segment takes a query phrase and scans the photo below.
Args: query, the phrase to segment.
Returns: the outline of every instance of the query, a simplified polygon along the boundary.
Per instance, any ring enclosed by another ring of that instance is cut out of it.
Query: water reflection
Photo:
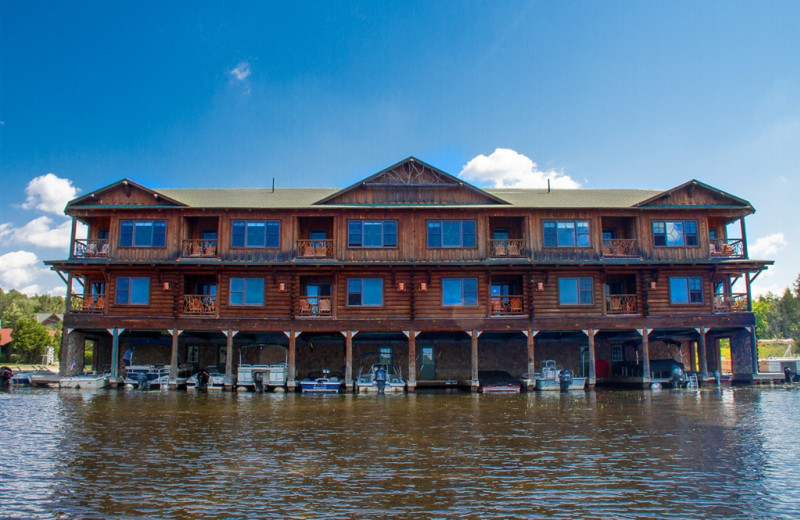
[[[533,393],[516,396],[487,396],[459,393],[422,393],[407,395],[352,395],[308,397],[296,394],[201,394],[174,392],[53,392],[32,390],[0,395],[0,415],[10,440],[0,445],[3,461],[16,461],[3,469],[0,497],[10,517],[73,518],[251,518],[255,517],[402,518],[414,516],[447,518],[580,517],[653,518],[795,518],[800,510],[800,472],[795,461],[800,450],[800,434],[794,428],[800,393],[782,390],[727,389],[694,391]]]

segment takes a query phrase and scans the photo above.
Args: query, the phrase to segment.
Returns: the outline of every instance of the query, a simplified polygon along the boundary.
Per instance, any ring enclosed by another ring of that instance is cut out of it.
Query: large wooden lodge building
[[[363,356],[371,351],[389,352],[399,360],[410,392],[420,385],[464,381],[476,389],[479,369],[506,370],[517,377],[548,358],[587,377],[591,386],[611,379],[617,363],[641,363],[641,383],[648,384],[650,359],[679,359],[707,380],[720,366],[720,339],[730,339],[734,382],[749,382],[757,371],[750,284],[772,261],[749,259],[744,218],[755,211],[747,201],[695,180],[665,191],[633,189],[480,189],[419,160],[412,157],[343,189],[151,189],[125,179],[71,201],[64,211],[74,219],[69,259],[46,262],[65,279],[69,290],[61,360],[62,376],[82,372],[85,345],[93,345],[93,364],[119,377],[123,353],[133,347],[139,362],[168,364],[176,374],[180,365],[217,366],[233,389],[240,350],[249,350],[252,363],[269,361],[269,349],[239,349],[245,345],[282,345],[288,358],[290,390],[308,373],[326,368],[342,372],[350,389]],[[88,228],[88,239],[75,238],[79,221]]]

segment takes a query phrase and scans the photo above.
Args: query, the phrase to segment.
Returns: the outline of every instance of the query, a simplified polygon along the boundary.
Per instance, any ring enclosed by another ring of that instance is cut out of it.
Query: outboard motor
[[[0,389],[9,389],[13,375],[13,371],[8,367],[4,366],[0,368]]]
[[[786,366],[787,367],[784,367],[785,382],[788,383],[792,383],[792,382],[797,380],[794,373],[790,367]]]
[[[377,388],[379,394],[383,394],[385,389],[386,381],[387,376],[386,371],[383,367],[379,367],[375,374],[375,379]]]
[[[674,388],[682,388],[687,386],[688,380],[686,377],[685,372],[679,367],[675,367],[671,373],[670,378],[670,382]]]
[[[261,371],[253,373],[253,380],[256,392],[262,393],[264,389],[263,381],[264,375]]]
[[[205,369],[201,369],[197,374],[197,390],[202,391],[207,391],[208,385],[210,378],[210,373]]]
[[[137,372],[138,389],[141,390],[146,390],[148,385],[147,373],[143,372]]]
[[[563,393],[564,392],[568,391],[569,387],[572,383],[573,377],[570,369],[563,369],[558,373],[558,378],[560,389]]]

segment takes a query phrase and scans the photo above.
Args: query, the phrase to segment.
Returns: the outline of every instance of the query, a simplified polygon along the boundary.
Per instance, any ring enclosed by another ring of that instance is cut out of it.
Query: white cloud
[[[776,255],[781,250],[788,245],[783,232],[777,232],[758,239],[748,245],[748,256],[752,258],[767,259]]]
[[[238,80],[242,81],[246,79],[250,76],[252,72],[249,63],[245,62],[240,62],[235,68],[230,71],[230,74]]]
[[[36,209],[44,212],[56,214],[62,214],[67,202],[75,198],[79,190],[73,185],[71,180],[58,177],[52,173],[48,173],[31,180],[26,187],[25,191],[27,196],[25,203],[21,204],[23,209]]]
[[[43,265],[35,253],[28,251],[15,251],[0,256],[0,282],[4,288],[16,288],[21,292],[31,295],[37,293],[40,289],[39,285],[35,283],[39,277],[47,275],[49,272]]]
[[[546,188],[548,179],[552,188],[569,189],[579,188],[580,184],[567,175],[555,170],[541,171],[531,159],[511,149],[498,148],[489,156],[481,154],[469,161],[459,173],[459,177],[472,182],[497,188]]]
[[[51,248],[69,249],[71,234],[71,222],[66,220],[59,224],[54,224],[53,218],[46,216],[41,216],[18,228],[9,223],[0,224],[0,238],[7,237],[17,243],[35,245],[35,246]]]

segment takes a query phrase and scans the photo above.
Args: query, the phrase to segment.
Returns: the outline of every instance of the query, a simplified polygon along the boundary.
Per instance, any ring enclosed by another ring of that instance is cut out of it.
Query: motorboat
[[[392,356],[378,353],[378,362],[368,365],[362,365],[355,382],[356,392],[403,392],[405,389],[405,382],[402,378],[401,368],[392,362]],[[377,354],[366,354],[365,356],[375,355]]]
[[[127,388],[136,388],[141,390],[160,389],[165,389],[169,388],[170,368],[168,365],[131,365],[126,367],[124,383]]]
[[[510,393],[521,393],[521,385],[519,379],[515,378],[505,371],[495,370],[478,371],[479,383],[479,388],[481,392],[485,394]]]
[[[542,366],[541,371],[536,373],[534,376],[536,390],[547,391],[553,391],[584,390],[586,383],[586,377],[575,376],[570,369],[558,369],[554,360],[547,360],[542,362]]]
[[[257,343],[241,346],[239,353],[239,363],[237,371],[237,390],[261,391],[270,389],[285,388],[288,380],[288,348],[282,345]],[[251,364],[243,363],[243,354],[247,353],[249,349],[257,348],[260,350],[271,347],[284,350],[284,361],[279,363],[267,364]]]
[[[202,369],[188,378],[186,381],[186,386],[187,390],[223,390],[225,383],[225,374],[217,372],[213,366],[206,369]]]
[[[14,372],[10,379],[10,384],[13,386],[31,386],[31,372],[27,371],[18,371]]]
[[[325,369],[321,372],[311,373],[307,377],[300,381],[301,391],[304,393],[339,393],[344,384],[344,379],[341,374],[335,373],[331,373],[329,369]]]
[[[84,373],[78,375],[62,377],[59,381],[59,388],[66,389],[72,389],[95,390],[104,388],[109,386],[109,374],[98,374]]]

